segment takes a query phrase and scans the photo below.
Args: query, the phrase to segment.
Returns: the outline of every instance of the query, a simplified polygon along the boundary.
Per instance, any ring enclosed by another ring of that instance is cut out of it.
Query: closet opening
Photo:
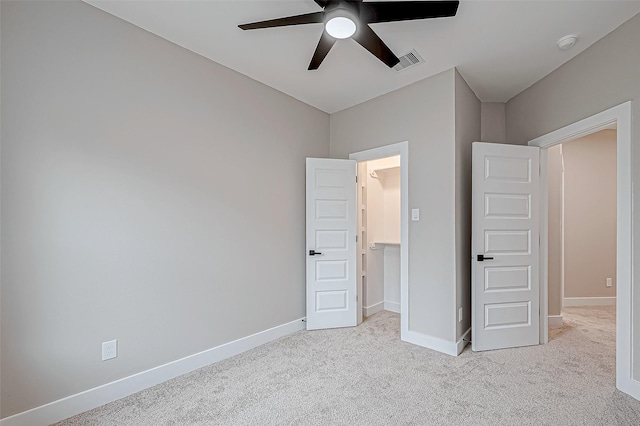
[[[350,154],[348,159],[357,161],[357,228],[356,265],[357,281],[356,286],[357,296],[357,324],[362,323],[364,315],[371,315],[381,310],[400,312],[400,339],[406,342],[409,337],[409,196],[409,154],[409,142],[405,141]],[[375,210],[379,216],[371,223],[367,223],[367,213]],[[368,189],[377,190],[380,198],[376,199],[376,195],[368,193]],[[388,231],[385,235],[385,215]],[[385,252],[387,261],[385,265]]]
[[[399,155],[358,162],[358,244],[357,255],[358,285],[360,290],[362,305],[362,317],[365,318],[383,310],[400,313],[401,311],[401,168]]]

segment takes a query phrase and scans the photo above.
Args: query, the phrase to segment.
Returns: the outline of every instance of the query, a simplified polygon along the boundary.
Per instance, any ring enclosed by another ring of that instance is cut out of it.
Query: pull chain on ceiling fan
[[[314,0],[324,11],[239,25],[240,29],[247,30],[318,23],[323,23],[325,27],[308,68],[316,71],[338,39],[352,38],[371,53],[391,68],[399,63],[399,59],[367,24],[375,23],[438,18],[455,16],[459,5],[459,1],[398,1],[364,2],[360,0]]]

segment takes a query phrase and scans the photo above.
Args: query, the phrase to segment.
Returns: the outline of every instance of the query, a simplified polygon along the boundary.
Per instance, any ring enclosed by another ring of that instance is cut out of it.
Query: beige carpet
[[[548,345],[478,353],[473,353],[469,347],[457,358],[401,342],[399,338],[399,315],[384,312],[378,313],[356,328],[312,332],[302,331],[229,359],[64,421],[57,425],[299,425],[386,425],[401,424],[424,425],[640,425],[640,403],[615,389],[615,313],[612,307],[598,308],[572,308],[565,310],[565,326],[552,329]]]

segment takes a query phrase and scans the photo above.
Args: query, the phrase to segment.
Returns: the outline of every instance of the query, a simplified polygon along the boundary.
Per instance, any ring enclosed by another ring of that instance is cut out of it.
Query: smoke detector
[[[578,37],[577,35],[573,34],[572,34],[560,38],[557,42],[557,45],[559,49],[564,50],[570,49],[572,47],[576,44]]]

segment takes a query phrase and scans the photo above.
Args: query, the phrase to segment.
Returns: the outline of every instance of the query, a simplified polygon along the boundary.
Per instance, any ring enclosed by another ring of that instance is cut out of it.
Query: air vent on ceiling
[[[403,56],[399,57],[400,61],[398,64],[392,68],[397,71],[401,71],[405,69],[424,62],[424,59],[417,53],[415,49],[414,49],[409,52]]]

